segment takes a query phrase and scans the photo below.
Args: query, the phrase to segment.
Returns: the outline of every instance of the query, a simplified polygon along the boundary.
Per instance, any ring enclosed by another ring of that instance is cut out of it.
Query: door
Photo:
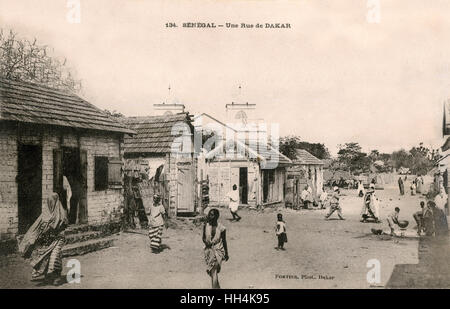
[[[248,204],[248,168],[246,167],[241,167],[239,170],[239,179],[240,199],[240,203],[243,204]]]
[[[53,191],[57,193],[60,197],[61,202],[68,212],[69,224],[76,224],[87,223],[87,152],[78,148],[66,147],[61,147],[63,148],[53,150],[53,187]],[[68,198],[67,193],[63,185],[64,176],[66,178],[71,190],[72,194],[70,198],[70,204],[67,199]]]
[[[194,199],[195,197],[194,178],[195,174],[191,163],[187,164],[186,163],[178,166],[177,186],[178,190],[177,203],[177,213],[195,213],[195,203]]]
[[[224,191],[225,197],[232,189],[233,191],[233,186],[236,185],[238,190],[240,190],[240,168],[236,167],[234,167],[229,170],[230,175],[230,182],[229,186],[226,191],[225,193]],[[229,199],[228,198],[224,199],[227,201],[226,205],[228,206]],[[241,196],[241,195],[239,192],[239,196]]]
[[[41,146],[29,145],[23,145],[19,144],[18,149],[18,175],[17,179],[18,191],[18,226],[19,234],[25,233],[38,217],[40,215],[42,208],[42,150]]]
[[[80,158],[79,162],[80,166],[80,194],[78,214],[78,221],[81,225],[88,222],[88,216],[87,193],[87,150],[80,150],[79,154]]]
[[[263,170],[262,177],[263,175],[263,201],[265,204],[268,200],[269,194],[269,175],[268,170]]]

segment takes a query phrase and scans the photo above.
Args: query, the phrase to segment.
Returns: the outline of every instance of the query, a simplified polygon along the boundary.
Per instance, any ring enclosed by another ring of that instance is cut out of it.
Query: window
[[[95,191],[101,191],[109,189],[107,188],[116,189],[120,189],[122,186],[122,161],[118,158],[110,158],[102,156],[97,156],[99,157],[95,157],[95,173],[94,177],[95,187]]]
[[[102,157],[98,156],[100,157],[95,157],[95,167],[94,165],[95,171],[94,179],[95,185],[95,191],[99,191],[106,190],[108,187],[108,157]]]

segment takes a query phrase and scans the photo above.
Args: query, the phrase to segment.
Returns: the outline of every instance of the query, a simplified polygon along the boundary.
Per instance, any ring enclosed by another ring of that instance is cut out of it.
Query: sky
[[[138,0],[80,0],[80,23],[70,23],[68,17],[72,0],[0,0],[0,28],[15,30],[23,38],[37,38],[40,43],[53,47],[55,56],[67,58],[69,65],[83,84],[82,96],[99,108],[119,111],[127,116],[156,114],[152,104],[181,102],[192,115],[205,112],[219,119],[225,119],[225,104],[233,102],[247,102],[256,104],[255,116],[270,124],[279,124],[280,135],[297,135],[306,141],[324,143],[334,155],[339,144],[358,141],[366,152],[375,149],[385,152],[411,147],[423,142],[426,146],[437,147],[442,145],[443,102],[449,97],[450,73],[450,1],[428,1],[414,0],[380,1],[379,23],[370,22],[367,17],[377,0],[315,1],[229,0],[204,1],[190,0],[154,1]],[[248,29],[236,28],[194,29],[181,27],[184,22],[235,23],[290,23],[291,29]],[[166,28],[168,22],[176,23],[178,28]]]

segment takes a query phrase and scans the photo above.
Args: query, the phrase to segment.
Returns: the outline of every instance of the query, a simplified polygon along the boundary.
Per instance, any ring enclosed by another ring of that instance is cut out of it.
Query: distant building
[[[322,192],[324,181],[323,167],[324,163],[319,159],[314,156],[307,151],[302,149],[297,149],[296,154],[297,158],[293,160],[293,164],[287,168],[287,181],[286,190],[289,203],[295,206],[299,203],[299,197],[302,191],[307,185],[311,186],[314,198],[316,199]]]
[[[124,154],[126,161],[125,166],[139,165],[147,173],[153,187],[150,192],[156,191],[161,194],[164,205],[172,216],[183,214],[193,214],[196,210],[196,161],[194,157],[193,138],[194,129],[191,123],[191,116],[187,113],[169,114],[159,116],[131,117],[124,119],[128,127],[138,133],[124,139]],[[143,198],[151,199],[151,195]]]
[[[199,180],[209,179],[209,202],[211,206],[225,206],[229,202],[227,195],[231,190],[234,184],[239,187],[239,203],[243,205],[256,206],[284,202],[284,194],[286,175],[286,167],[292,164],[292,161],[269,144],[265,145],[258,144],[254,136],[258,136],[258,132],[253,126],[251,130],[247,130],[245,126],[235,126],[224,123],[205,113],[195,117],[195,126],[197,131],[208,129],[214,132],[216,140],[212,149],[203,149],[203,153],[198,159],[198,172],[197,176]],[[238,111],[240,119],[245,119],[240,111]]]

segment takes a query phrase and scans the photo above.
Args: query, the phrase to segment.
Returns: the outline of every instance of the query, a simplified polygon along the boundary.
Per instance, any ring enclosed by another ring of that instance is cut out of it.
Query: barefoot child
[[[280,213],[276,215],[278,216],[277,217],[276,233],[278,240],[278,246],[275,248],[278,250],[285,250],[284,247],[284,243],[287,242],[286,225],[284,221],[283,222],[282,214]]]

